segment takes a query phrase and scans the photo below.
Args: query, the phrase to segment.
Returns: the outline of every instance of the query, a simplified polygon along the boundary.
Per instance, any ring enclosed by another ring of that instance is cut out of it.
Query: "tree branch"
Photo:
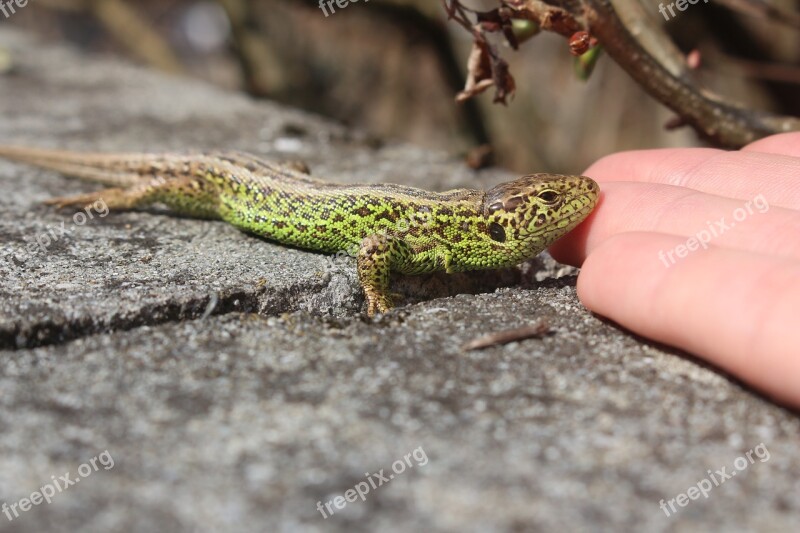
[[[650,95],[677,113],[678,117],[677,125],[687,124],[693,127],[701,137],[718,146],[730,148],[738,148],[764,136],[782,132],[800,130],[800,119],[748,109],[725,101],[718,96],[697,86],[684,59],[660,27],[652,23],[648,14],[641,9],[631,9],[631,0],[500,0],[498,9],[487,12],[474,12],[463,7],[458,0],[451,0],[446,3],[448,14],[473,34],[477,45],[483,45],[486,41],[483,31],[501,31],[500,25],[471,25],[463,19],[468,12],[474,14],[476,21],[488,20],[504,22],[509,18],[534,20],[541,28],[570,38],[576,30],[588,31],[599,42],[610,57],[616,62]],[[490,48],[485,54],[489,59],[475,63],[480,65],[478,81],[483,83],[482,90],[494,79],[495,84],[504,78],[494,71],[484,73],[485,68],[505,65],[504,61],[494,57]],[[623,22],[615,6],[625,13]],[[512,80],[509,73],[500,73]],[[508,41],[515,48],[516,42]],[[469,97],[481,91],[473,91]]]
[[[800,130],[800,119],[747,109],[724,102],[718,97],[693,85],[688,79],[675,76],[646,51],[621,22],[609,0],[584,0],[588,31],[602,43],[606,52],[643,88],[652,96],[677,113],[682,121],[691,126],[704,138],[721,147],[738,148],[759,138],[781,132]]]

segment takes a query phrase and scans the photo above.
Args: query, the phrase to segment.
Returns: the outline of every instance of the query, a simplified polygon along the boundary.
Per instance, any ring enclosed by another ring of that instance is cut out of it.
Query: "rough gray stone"
[[[365,320],[352,264],[329,266],[328,258],[255,239],[220,223],[176,218],[162,212],[108,214],[77,226],[69,216],[40,206],[44,198],[92,187],[52,174],[2,162],[0,172],[0,347],[0,501],[11,505],[68,472],[77,480],[79,466],[107,450],[114,461],[10,522],[0,513],[1,531],[408,531],[669,530],[789,531],[800,520],[800,424],[797,417],[690,358],[639,339],[585,311],[575,297],[574,276],[545,257],[518,270],[467,276],[432,276],[400,282],[409,304],[376,321]],[[501,172],[472,173],[447,157],[405,145],[384,145],[306,114],[100,58],[85,58],[2,28],[0,46],[10,49],[16,70],[0,77],[0,141],[85,149],[136,151],[230,147],[280,159],[306,159],[317,174],[341,181],[395,181],[438,189],[491,184],[509,178]],[[383,470],[388,479],[393,463],[416,450],[404,472],[325,520],[316,508]],[[524,325],[545,319],[553,329],[548,336],[466,353],[461,345],[482,334]],[[667,518],[659,506],[723,467],[737,475]],[[762,442],[770,456],[736,472],[735,460]],[[63,223],[68,231],[41,249],[35,240]]]

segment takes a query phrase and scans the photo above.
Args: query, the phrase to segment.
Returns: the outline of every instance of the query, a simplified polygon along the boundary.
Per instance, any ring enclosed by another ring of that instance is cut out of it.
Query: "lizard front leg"
[[[362,240],[357,256],[357,267],[360,283],[365,294],[368,306],[367,313],[371,317],[379,313],[385,313],[394,306],[389,291],[390,274],[392,270],[401,270],[403,265],[408,261],[411,252],[407,244],[399,238],[382,235],[371,235]]]

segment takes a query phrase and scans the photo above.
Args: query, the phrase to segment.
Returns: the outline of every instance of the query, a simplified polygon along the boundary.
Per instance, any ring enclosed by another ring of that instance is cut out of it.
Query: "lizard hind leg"
[[[102,210],[129,210],[152,202],[151,198],[154,188],[149,185],[142,185],[131,188],[115,187],[77,195],[57,197],[44,201],[46,205],[55,206],[58,210],[72,207],[83,208],[94,208],[100,210],[97,206],[102,206]]]
[[[156,179],[150,182],[127,188],[115,187],[73,196],[53,198],[44,203],[62,209],[68,207],[93,208],[99,211],[105,210],[122,211],[146,207],[155,203],[164,204],[178,214],[200,218],[219,219],[219,198],[216,190],[209,190],[202,179],[188,177],[168,180]]]

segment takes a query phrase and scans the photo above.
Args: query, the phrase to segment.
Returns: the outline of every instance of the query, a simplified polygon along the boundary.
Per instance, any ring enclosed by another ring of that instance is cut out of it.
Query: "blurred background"
[[[453,98],[464,85],[471,37],[461,26],[447,21],[444,7],[437,0],[363,0],[326,16],[314,0],[36,0],[2,23],[24,28],[49,41],[61,41],[92,54],[113,54],[179,76],[190,76],[256,97],[278,101],[366,130],[377,139],[403,140],[444,151],[477,164],[487,161],[517,171],[581,172],[595,159],[616,151],[639,148],[701,145],[693,131],[685,128],[668,132],[664,126],[674,114],[650,98],[609,57],[602,57],[586,82],[577,77],[565,38],[544,31],[515,51],[497,41],[517,81],[517,93],[507,106],[492,103],[492,90],[460,105]],[[697,76],[706,88],[749,107],[800,116],[800,35],[796,20],[781,25],[746,9],[761,0],[700,1],[667,22],[659,12],[659,1],[641,0],[641,7],[666,30],[682,52],[701,58]],[[770,0],[787,11],[800,12],[798,0]],[[491,9],[497,2],[463,2],[470,7]]]

